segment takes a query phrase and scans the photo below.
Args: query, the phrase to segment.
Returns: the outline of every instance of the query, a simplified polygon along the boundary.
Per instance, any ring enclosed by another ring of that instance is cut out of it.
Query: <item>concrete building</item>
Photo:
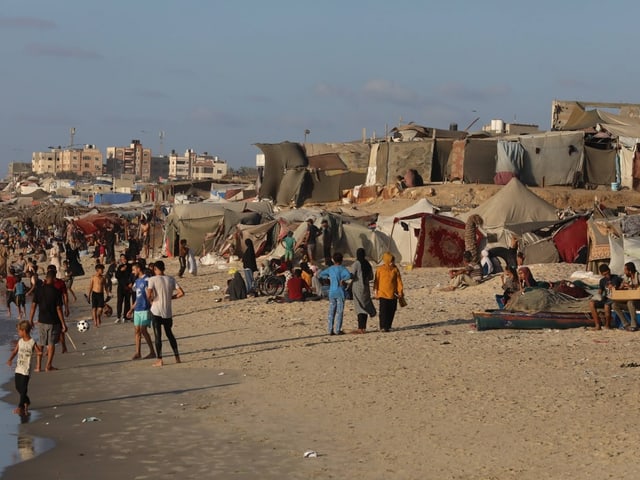
[[[144,148],[139,140],[133,139],[128,147],[107,147],[106,151],[107,157],[107,172],[117,177],[127,174],[132,175],[144,181],[148,181],[151,176],[151,163],[152,153],[150,148]]]
[[[33,152],[32,157],[32,169],[35,174],[43,175],[44,174],[56,175],[62,172],[72,172],[81,176],[94,176],[102,174],[103,170],[103,157],[102,152],[93,145],[86,145],[82,147],[53,148],[48,152]]]
[[[169,176],[171,179],[192,180],[215,180],[220,179],[227,175],[228,167],[227,163],[216,156],[210,155],[206,152],[198,155],[193,149],[187,149],[184,155],[180,156],[173,149],[169,157]]]
[[[32,164],[25,162],[9,162],[8,172],[9,178],[17,177],[23,175],[28,176],[32,174]]]

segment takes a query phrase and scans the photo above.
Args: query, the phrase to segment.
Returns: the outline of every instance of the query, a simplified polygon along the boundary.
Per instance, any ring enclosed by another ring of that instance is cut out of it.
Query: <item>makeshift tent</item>
[[[521,226],[526,226],[527,231],[532,231],[545,225],[555,223],[558,219],[555,207],[536,195],[517,179],[513,178],[509,183],[481,205],[459,216],[463,220],[474,214],[480,215],[483,220],[482,230],[494,237],[491,242],[509,246],[507,231],[522,233],[525,229]]]
[[[376,229],[386,235],[386,237],[392,240],[388,249],[396,257],[396,262],[409,263],[413,261],[414,255],[417,245],[415,231],[421,229],[422,218],[414,218],[405,221],[406,227],[401,224],[397,224],[396,219],[400,218],[411,217],[417,214],[434,214],[437,208],[424,198],[419,200],[413,205],[390,216],[379,216]]]
[[[559,185],[571,185],[575,180],[577,173],[582,171],[584,160],[584,132],[547,132],[518,137],[526,153],[523,167],[521,171],[520,179],[524,184],[532,186]]]
[[[203,242],[208,233],[214,232],[223,221],[226,210],[232,210],[238,212],[242,212],[246,210],[268,214],[273,210],[269,202],[250,202],[220,203],[200,202],[202,203],[175,205],[165,220],[166,251],[168,255],[177,255],[179,241],[184,238],[197,256],[203,252]]]
[[[448,162],[448,176],[450,180],[460,180],[466,183],[475,183],[492,184],[496,171],[497,139],[493,138],[467,138],[462,140],[458,140],[454,142]]]
[[[369,174],[370,178],[375,178],[375,182],[382,185],[393,184],[398,176],[403,176],[410,169],[415,169],[422,177],[425,182],[431,182],[432,165],[435,145],[435,140],[431,139],[421,139],[416,141],[402,142],[387,142],[376,144],[376,148],[372,148],[369,164]]]

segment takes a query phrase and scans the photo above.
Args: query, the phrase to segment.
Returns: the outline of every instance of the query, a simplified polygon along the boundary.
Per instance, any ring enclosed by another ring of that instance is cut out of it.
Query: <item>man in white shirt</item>
[[[162,329],[163,327],[175,357],[176,363],[181,363],[176,339],[172,332],[172,299],[176,299],[184,296],[184,292],[173,277],[164,274],[165,268],[164,262],[157,260],[154,264],[154,273],[156,274],[148,279],[147,297],[151,304],[152,324],[155,338],[155,342],[157,361],[152,365],[159,367],[163,366],[162,353]]]

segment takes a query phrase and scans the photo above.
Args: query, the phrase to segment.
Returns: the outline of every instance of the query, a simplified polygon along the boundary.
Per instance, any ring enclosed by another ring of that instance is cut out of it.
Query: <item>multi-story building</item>
[[[21,175],[30,175],[32,172],[32,164],[25,162],[11,162],[8,169],[9,177],[12,178],[17,177]]]
[[[227,174],[228,167],[225,161],[216,156],[210,155],[206,152],[198,155],[193,149],[188,149],[183,156],[178,155],[173,149],[169,157],[169,177],[173,179],[204,180],[215,180],[220,179]]]
[[[53,148],[48,152],[33,152],[32,157],[32,169],[35,174],[47,174],[56,175],[62,172],[72,172],[81,176],[94,176],[102,174],[103,170],[103,157],[102,152],[93,145],[86,145],[83,147],[65,147]]]
[[[172,150],[169,156],[169,177],[172,179],[190,179],[191,165],[195,162],[197,154],[193,149],[187,149],[184,155],[180,155],[174,150]]]
[[[107,147],[106,151],[107,155],[107,171],[113,175],[118,176],[128,174],[147,182],[151,176],[151,161],[152,153],[150,148],[144,148],[140,141],[134,139],[128,147]]]

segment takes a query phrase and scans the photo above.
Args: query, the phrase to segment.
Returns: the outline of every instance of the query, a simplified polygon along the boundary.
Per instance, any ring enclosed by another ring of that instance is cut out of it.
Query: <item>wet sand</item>
[[[617,331],[476,331],[471,326],[471,311],[494,307],[493,295],[501,291],[498,277],[462,291],[439,292],[448,279],[446,269],[417,269],[403,273],[409,305],[398,312],[392,333],[378,333],[377,318],[371,319],[367,335],[326,336],[327,301],[298,304],[266,304],[265,297],[236,302],[214,303],[222,294],[208,291],[213,285],[224,286],[228,277],[226,270],[202,266],[198,276],[181,280],[187,296],[174,302],[174,323],[183,363],[176,365],[165,340],[165,367],[153,369],[151,360],[133,361],[133,324],[114,325],[112,319],[84,334],[71,330],[79,351],[55,357],[59,371],[35,375],[29,388],[33,406],[42,416],[21,428],[27,434],[55,439],[57,448],[6,470],[4,479],[34,478],[37,473],[64,479],[105,478],[351,478],[536,479],[635,478],[635,447],[640,439],[637,394],[640,384],[640,369],[628,365],[640,364],[640,334]],[[560,280],[584,265],[532,265],[533,274],[540,280]],[[72,305],[73,320],[88,318],[88,306],[82,301]],[[356,317],[349,302],[345,312],[344,330],[356,329]],[[83,292],[87,279],[77,279],[75,292]],[[318,458],[302,458],[306,450],[316,450]],[[168,274],[178,271],[175,261],[168,261]],[[102,421],[81,423],[93,415]]]

